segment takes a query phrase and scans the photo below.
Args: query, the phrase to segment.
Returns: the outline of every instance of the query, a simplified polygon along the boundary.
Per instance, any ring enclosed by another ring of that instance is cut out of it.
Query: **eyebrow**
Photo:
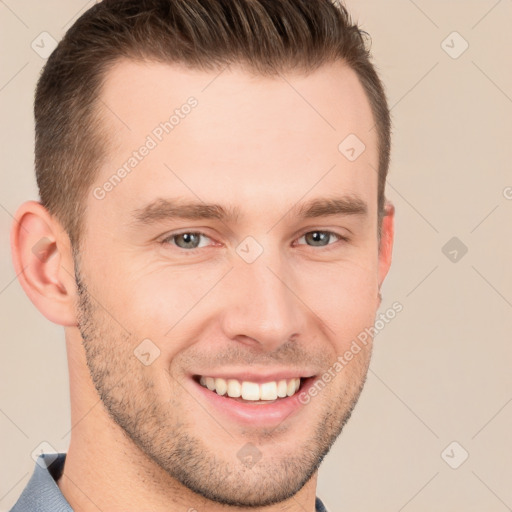
[[[363,200],[355,196],[345,196],[341,197],[325,198],[314,199],[303,204],[296,208],[292,208],[292,211],[295,210],[298,217],[306,219],[326,216],[345,215],[358,215],[365,216],[368,212],[368,206]]]
[[[219,204],[210,204],[180,199],[169,199],[159,198],[154,201],[140,208],[135,209],[132,213],[132,219],[137,224],[150,224],[160,221],[174,219],[201,220],[215,219],[220,221],[236,223],[241,216],[240,208],[230,206],[226,207]],[[302,219],[342,215],[358,215],[363,216],[367,214],[368,210],[367,204],[357,196],[343,196],[341,197],[319,198],[313,199],[302,204],[291,207],[285,215],[295,215]]]
[[[133,221],[138,224],[149,224],[163,220],[176,219],[198,220],[205,219],[214,219],[222,221],[229,221],[236,222],[240,215],[239,208],[227,208],[217,204],[207,204],[203,202],[197,202],[175,198],[176,199],[168,199],[160,198],[132,212]]]

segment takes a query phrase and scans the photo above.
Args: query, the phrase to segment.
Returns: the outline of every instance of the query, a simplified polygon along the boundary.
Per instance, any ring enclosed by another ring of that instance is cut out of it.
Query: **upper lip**
[[[288,369],[284,369],[282,370],[275,370],[271,372],[266,372],[262,371],[258,372],[254,371],[240,371],[206,370],[203,372],[198,372],[193,374],[194,377],[201,376],[206,377],[221,378],[226,380],[233,379],[240,381],[245,381],[259,383],[283,380],[283,379],[302,378],[308,378],[314,376],[314,372],[308,370]]]

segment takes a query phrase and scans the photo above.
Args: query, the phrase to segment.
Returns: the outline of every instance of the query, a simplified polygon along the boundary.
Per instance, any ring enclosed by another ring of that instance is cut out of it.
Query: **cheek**
[[[120,269],[109,283],[103,283],[97,292],[103,306],[109,313],[108,323],[122,326],[124,331],[130,332],[129,341],[132,352],[146,339],[152,340],[141,352],[158,352],[158,357],[148,370],[157,380],[165,375],[161,372],[158,376],[158,370],[167,369],[169,364],[178,354],[187,349],[195,338],[194,334],[200,335],[199,329],[204,326],[203,322],[207,315],[197,315],[200,309],[209,306],[204,299],[224,272],[217,270],[200,272],[196,269],[174,268],[170,267],[164,268],[156,268],[134,269],[130,272],[124,272]],[[205,313],[212,312],[208,308]]]
[[[198,283],[191,279],[179,269],[167,268],[152,268],[143,262],[136,261],[131,263],[128,257],[125,262],[121,257],[115,265],[111,259],[88,272],[91,291],[105,309],[128,330],[141,332],[148,329],[153,333],[157,332],[162,337],[186,312],[194,298],[193,290],[198,287]]]
[[[315,277],[302,282],[300,296],[305,303],[325,322],[325,333],[328,338],[334,340],[340,345],[339,349],[366,328],[373,325],[378,304],[378,283],[375,271],[370,271],[362,266],[351,264],[340,264],[321,271],[304,273]]]
[[[189,321],[195,318],[194,311],[197,307],[202,305],[202,300],[215,286],[225,271],[221,268],[200,269],[200,265],[196,268],[174,267],[169,266],[139,273],[133,273],[131,277],[126,279],[119,291],[119,295],[116,300],[123,310],[122,314],[128,317],[135,329],[147,328],[161,336],[168,334],[175,326],[178,330]]]

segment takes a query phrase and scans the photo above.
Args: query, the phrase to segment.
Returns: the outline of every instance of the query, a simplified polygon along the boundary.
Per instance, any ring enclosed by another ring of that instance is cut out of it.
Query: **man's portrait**
[[[25,40],[23,49],[6,56],[0,99],[8,114],[1,208],[6,262],[0,289],[5,327],[0,422],[4,449],[0,505],[4,511],[161,512],[408,510],[506,510],[512,508],[510,452],[511,388],[507,334],[511,321],[510,238],[502,235],[512,204],[512,178],[508,170],[512,74],[494,54],[497,35],[512,17],[512,4],[398,1],[278,0],[104,0],[87,4],[56,2],[46,8],[3,3],[7,41]]]

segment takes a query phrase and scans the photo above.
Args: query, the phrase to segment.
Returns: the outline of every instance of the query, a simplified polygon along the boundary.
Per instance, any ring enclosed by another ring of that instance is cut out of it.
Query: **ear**
[[[41,313],[52,322],[65,326],[77,326],[75,307],[76,288],[71,247],[69,237],[61,225],[39,202],[29,201],[21,205],[16,213],[11,232],[11,248],[14,267],[20,283],[28,297]]]
[[[380,289],[389,270],[391,264],[394,235],[394,224],[395,208],[393,204],[386,199],[384,215],[382,219],[381,230],[381,235],[379,247],[379,257],[378,276],[379,296],[380,298]]]

